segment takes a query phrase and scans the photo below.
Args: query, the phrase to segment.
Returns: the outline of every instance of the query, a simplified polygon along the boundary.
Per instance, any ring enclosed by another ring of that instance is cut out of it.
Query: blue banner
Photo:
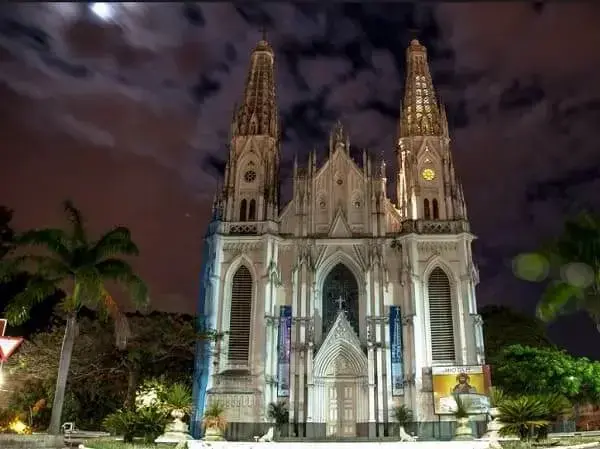
[[[390,306],[390,323],[389,321],[390,339],[391,367],[392,391],[392,396],[399,396],[404,394],[403,356],[402,331],[402,321],[400,307],[398,306]]]
[[[292,313],[292,307],[288,305],[280,307],[279,329],[278,336],[278,397],[289,397],[290,383],[290,365],[291,343]]]

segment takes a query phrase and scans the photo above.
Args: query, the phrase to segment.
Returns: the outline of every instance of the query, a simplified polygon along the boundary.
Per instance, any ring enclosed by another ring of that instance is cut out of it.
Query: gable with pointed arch
[[[314,377],[327,377],[331,375],[330,369],[337,363],[344,362],[346,366],[335,374],[341,375],[350,375],[356,377],[367,376],[367,358],[360,348],[360,342],[354,330],[343,313],[338,315],[331,329],[316,356],[314,360]]]

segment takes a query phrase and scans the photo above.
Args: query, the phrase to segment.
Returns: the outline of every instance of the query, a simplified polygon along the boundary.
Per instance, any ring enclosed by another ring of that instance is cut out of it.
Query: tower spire
[[[267,41],[267,28],[264,24],[261,28],[262,41]]]
[[[404,93],[404,100],[402,104],[400,126],[400,137],[421,136],[445,136],[446,129],[445,120],[440,111],[432,81],[427,59],[427,49],[415,37],[411,41],[406,53],[406,79]]]
[[[278,114],[276,103],[276,98],[274,68],[274,52],[267,39],[266,27],[261,27],[262,38],[257,44],[252,53],[244,91],[243,99],[235,114],[232,129],[234,135],[240,136],[263,135],[277,139],[279,131]]]
[[[450,140],[447,120],[444,105],[435,92],[427,59],[427,49],[416,39],[412,39],[406,51],[406,79],[403,99],[400,108],[399,134],[396,153],[398,160],[397,193],[399,210],[405,218],[415,220],[466,220],[466,207],[460,193],[461,187],[455,173],[452,155],[450,149]]]

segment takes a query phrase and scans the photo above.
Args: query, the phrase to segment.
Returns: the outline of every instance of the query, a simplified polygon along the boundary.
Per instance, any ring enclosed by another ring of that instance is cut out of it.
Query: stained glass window
[[[340,263],[334,267],[325,279],[323,291],[323,339],[337,318],[340,309],[345,311],[347,319],[354,329],[358,336],[359,333],[359,311],[358,307],[359,301],[359,294],[357,282],[352,272],[344,265]]]

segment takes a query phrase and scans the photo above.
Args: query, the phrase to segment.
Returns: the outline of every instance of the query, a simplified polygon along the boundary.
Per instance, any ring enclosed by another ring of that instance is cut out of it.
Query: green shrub
[[[503,401],[506,396],[504,392],[501,388],[497,387],[490,387],[489,391],[490,407],[493,408],[498,407],[501,402]]]
[[[470,400],[463,397],[459,394],[454,394],[454,397],[456,405],[456,409],[453,414],[454,414],[455,418],[460,419],[469,417],[469,409],[472,405]]]
[[[165,411],[156,407],[145,407],[136,411],[126,410],[120,410],[107,416],[103,423],[104,427],[112,434],[117,435],[122,435],[124,442],[133,442],[135,437],[141,437],[147,443],[152,443],[156,438],[162,434],[169,419]]]
[[[573,411],[572,405],[568,399],[564,396],[559,394],[552,394],[548,395],[542,395],[537,397],[542,403],[545,409],[545,413],[542,417],[550,422],[548,425],[539,427],[536,437],[539,440],[546,440],[552,423],[562,418],[570,416]]]
[[[179,410],[188,416],[191,412],[192,398],[192,391],[190,387],[184,384],[179,383],[175,383],[168,387],[167,387],[158,394],[158,400],[161,407],[163,407],[169,411],[175,410]]]
[[[281,431],[285,424],[289,423],[289,412],[287,404],[283,401],[269,403],[268,409],[268,418],[274,422],[278,430]]]
[[[405,426],[409,424],[413,421],[413,414],[411,409],[407,405],[404,404],[394,407],[392,411],[394,419],[398,422],[400,426]]]
[[[548,408],[546,403],[538,397],[534,396],[523,396],[521,397],[504,399],[498,406],[499,414],[499,421],[504,424],[500,432],[502,436],[516,435],[522,440],[528,440],[536,434],[539,429],[548,426],[551,422],[547,419],[548,413]]]

